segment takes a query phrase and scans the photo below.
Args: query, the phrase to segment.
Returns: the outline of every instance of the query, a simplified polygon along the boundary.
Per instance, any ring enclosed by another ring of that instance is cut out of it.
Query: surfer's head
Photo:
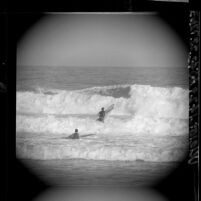
[[[75,129],[75,132],[78,132],[78,129]]]
[[[101,110],[104,111],[104,107],[102,107]]]

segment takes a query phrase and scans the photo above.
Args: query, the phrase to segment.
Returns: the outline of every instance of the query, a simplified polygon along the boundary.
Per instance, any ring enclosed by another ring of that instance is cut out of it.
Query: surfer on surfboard
[[[68,139],[79,139],[79,136],[78,129],[75,129],[75,131],[72,135],[68,136]]]
[[[108,112],[111,112],[113,110],[114,106],[114,104],[111,105],[105,109],[104,108],[104,107],[100,109],[102,110],[98,113],[98,117],[97,121],[104,122],[105,117],[110,113]]]
[[[100,109],[102,110],[99,112],[99,116],[97,120],[103,122],[104,122],[105,114],[105,112],[104,107]]]

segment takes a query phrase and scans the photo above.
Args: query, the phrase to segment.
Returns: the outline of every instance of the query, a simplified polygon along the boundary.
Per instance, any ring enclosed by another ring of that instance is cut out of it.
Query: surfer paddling
[[[78,129],[75,129],[75,131],[72,135],[68,136],[68,138],[73,139],[79,139],[79,136]]]
[[[99,112],[99,116],[97,120],[103,122],[104,122],[105,115],[105,111],[104,108],[101,108],[101,111]]]

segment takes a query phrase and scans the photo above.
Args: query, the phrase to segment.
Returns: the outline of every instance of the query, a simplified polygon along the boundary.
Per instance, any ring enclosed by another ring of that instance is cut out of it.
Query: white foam
[[[109,117],[106,120],[104,124],[95,120],[95,119],[88,117],[84,118],[74,117],[56,117],[52,115],[38,117],[32,116],[22,115],[18,115],[16,124],[18,132],[40,132],[45,133],[45,132],[58,134],[63,133],[69,134],[73,132],[75,128],[79,129],[80,133],[101,133],[111,135],[119,135],[127,133],[134,135],[141,135],[142,133],[148,135],[161,135],[159,136],[166,135],[184,135],[188,133],[188,121],[180,119],[173,119],[155,118],[145,117],[137,115],[135,117],[126,119],[117,118]]]
[[[57,94],[52,95],[48,95],[43,93],[23,92],[17,92],[17,112],[35,113],[52,114],[95,114],[99,111],[101,107],[106,107],[112,104],[115,104],[115,107],[111,114],[116,115],[136,115],[136,114],[149,117],[176,118],[184,119],[188,119],[188,104],[189,106],[188,90],[176,87],[170,88],[153,87],[145,85],[131,85],[130,98],[115,98],[111,96],[104,96],[96,93],[101,91],[99,90],[106,91],[111,88],[110,86],[106,87],[92,88],[87,90],[71,91],[58,91],[57,89]],[[126,84],[121,87],[128,87]],[[121,86],[113,86],[113,88],[119,87]]]
[[[36,159],[54,159],[77,158],[101,160],[134,160],[157,161],[178,161],[183,159],[184,153],[187,147],[181,140],[188,136],[188,107],[189,103],[188,94],[188,90],[177,87],[167,88],[155,87],[144,85],[130,85],[130,96],[117,98],[113,97],[113,88],[121,94],[121,90],[129,85],[120,85],[118,86],[97,87],[74,91],[50,90],[40,90],[40,93],[28,92],[17,92],[17,115],[16,119],[17,141],[17,151],[18,157]],[[51,135],[57,138],[62,135],[67,136],[73,132],[78,127],[80,135],[89,134],[96,134],[97,138],[93,139],[65,140],[67,139],[49,139]],[[101,107],[106,107],[112,104],[116,105],[110,114],[103,123],[96,121],[97,114]],[[24,132],[29,132],[22,137],[18,137]]]
[[[64,140],[66,139],[56,141],[44,140],[40,142],[36,141],[22,142],[17,142],[17,156],[21,158],[38,159],[46,160],[51,159],[59,159],[80,158],[84,159],[105,160],[129,160],[131,161],[136,160],[153,161],[157,162],[180,161],[183,159],[186,149],[186,147],[182,141],[176,140],[169,143],[165,142],[166,139],[160,139],[156,144],[153,139],[146,140],[146,146],[141,141],[139,144],[138,140],[131,140],[123,141],[123,137],[121,142],[120,138],[117,142],[113,141],[103,140],[101,141],[97,140],[95,141],[83,139],[77,140]]]

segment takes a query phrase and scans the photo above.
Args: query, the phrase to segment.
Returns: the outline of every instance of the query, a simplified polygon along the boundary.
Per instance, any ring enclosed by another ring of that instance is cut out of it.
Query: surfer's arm
[[[73,134],[70,135],[66,138],[70,138],[74,136],[74,132]]]

